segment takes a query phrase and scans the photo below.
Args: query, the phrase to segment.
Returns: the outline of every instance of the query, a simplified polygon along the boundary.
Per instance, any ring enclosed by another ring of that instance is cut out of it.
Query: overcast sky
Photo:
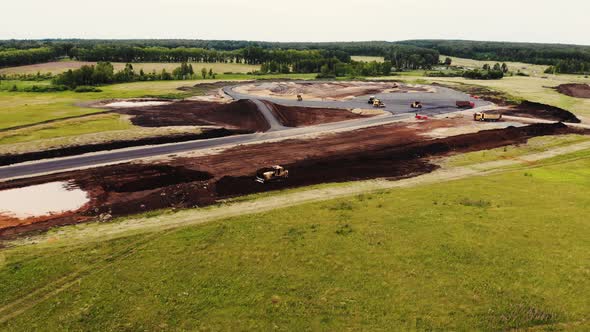
[[[286,1],[274,0],[107,0],[95,1],[73,0],[17,0],[3,1],[0,19],[0,39],[49,38],[158,38],[215,39],[278,41],[338,41],[428,39],[457,39],[569,43],[590,45],[590,0],[497,0],[493,1],[467,0],[303,0]]]

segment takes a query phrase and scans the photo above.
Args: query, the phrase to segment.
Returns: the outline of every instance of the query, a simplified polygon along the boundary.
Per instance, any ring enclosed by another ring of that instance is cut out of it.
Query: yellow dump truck
[[[256,177],[255,181],[260,183],[264,183],[283,180],[287,178],[289,173],[283,166],[277,165],[271,166],[273,167],[264,168],[258,171]]]
[[[377,108],[385,108],[386,106],[384,102],[379,99],[374,99],[373,104],[374,107]]]
[[[502,115],[500,114],[494,114],[479,112],[475,112],[473,118],[474,116],[474,121],[498,121],[502,119]]]

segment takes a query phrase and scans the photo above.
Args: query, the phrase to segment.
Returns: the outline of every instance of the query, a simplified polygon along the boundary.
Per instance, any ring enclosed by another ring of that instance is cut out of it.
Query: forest
[[[395,42],[376,41],[366,42],[286,43],[219,40],[113,40],[50,39],[46,40],[8,40],[0,41],[0,67],[5,67],[45,62],[61,58],[67,58],[86,61],[133,62],[213,62],[277,65],[284,70],[288,66],[293,73],[319,73],[322,67],[327,66],[332,70],[338,69],[337,63],[351,64],[351,55],[381,56],[391,63],[394,70],[429,69],[439,63],[440,54],[479,60],[516,61],[553,66],[549,69],[556,73],[585,73],[590,71],[590,46],[501,42],[490,42],[447,40],[414,40]]]

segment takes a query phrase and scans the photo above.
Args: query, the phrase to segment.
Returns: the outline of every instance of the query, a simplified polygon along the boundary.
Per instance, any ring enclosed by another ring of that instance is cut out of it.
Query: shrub
[[[74,89],[74,92],[80,93],[93,92],[102,92],[102,90],[98,88],[90,86],[79,86]]]
[[[26,87],[22,90],[25,92],[38,92],[42,93],[47,92],[54,92],[65,91],[69,89],[65,86],[61,85],[35,85],[27,87]]]

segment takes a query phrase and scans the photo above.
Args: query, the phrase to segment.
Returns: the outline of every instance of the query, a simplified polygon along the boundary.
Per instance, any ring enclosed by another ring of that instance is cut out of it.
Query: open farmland
[[[384,57],[374,56],[352,56],[351,59],[355,61],[374,62],[372,61],[381,62],[385,62]]]
[[[47,63],[7,68],[0,69],[0,74],[12,75],[15,74],[34,74],[39,73],[44,74],[46,73],[59,74],[71,69],[77,69],[84,65],[95,65],[97,62],[73,61],[58,61]],[[219,74],[228,73],[247,73],[259,70],[261,66],[255,65],[250,65],[238,63],[196,63],[194,62],[190,64],[194,67],[195,72],[199,72],[202,68],[213,69],[214,72]],[[153,71],[160,72],[164,69],[170,73],[176,68],[180,66],[180,63],[133,63],[134,70],[138,71],[142,70],[147,73]],[[121,63],[113,62],[116,71],[125,68],[125,63]]]

